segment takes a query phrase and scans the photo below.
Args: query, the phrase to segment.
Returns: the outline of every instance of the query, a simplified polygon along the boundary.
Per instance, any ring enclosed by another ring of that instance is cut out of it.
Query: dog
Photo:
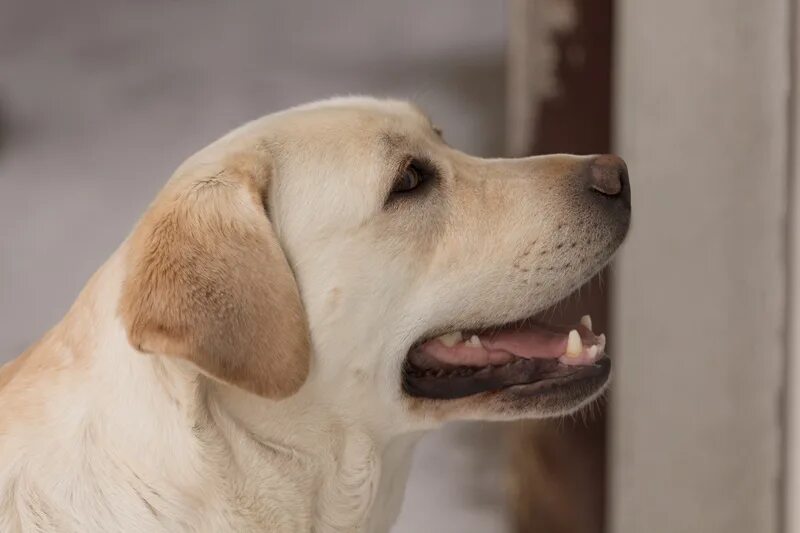
[[[423,433],[453,419],[498,420],[550,417],[574,412],[599,397],[611,374],[603,336],[593,333],[590,317],[571,327],[552,326],[534,317],[566,297],[608,263],[628,232],[631,208],[626,164],[616,156],[551,155],[518,159],[482,159],[457,151],[416,105],[401,101],[347,96],[274,113],[240,127],[190,157],[175,172],[122,245],[91,278],[63,319],[23,354],[0,369],[0,532],[388,531],[399,512],[414,445]]]

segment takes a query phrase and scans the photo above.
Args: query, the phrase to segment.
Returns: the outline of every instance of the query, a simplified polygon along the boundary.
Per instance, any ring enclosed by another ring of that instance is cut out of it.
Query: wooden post
[[[510,5],[508,150],[513,156],[563,152],[585,154],[609,152],[612,134],[612,62],[613,8],[611,0],[513,0]],[[588,414],[571,419],[517,424],[511,431],[511,484],[512,522],[517,531],[536,533],[600,533],[604,530],[606,502],[606,407],[601,403]],[[591,313],[597,332],[609,331],[609,275],[604,273],[555,313],[556,321],[576,322],[582,314]]]

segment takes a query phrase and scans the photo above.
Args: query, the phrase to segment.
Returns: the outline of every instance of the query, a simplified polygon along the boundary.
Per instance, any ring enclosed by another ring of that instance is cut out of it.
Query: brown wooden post
[[[510,11],[511,41],[509,53],[509,151],[515,155],[565,152],[583,154],[611,152],[613,0],[513,0]],[[526,533],[600,533],[605,530],[606,488],[606,420],[604,403],[600,404],[589,413],[571,419],[517,424],[511,431],[511,504],[515,530]],[[605,272],[555,313],[556,321],[576,322],[583,313],[591,313],[597,332],[609,331],[609,275]]]

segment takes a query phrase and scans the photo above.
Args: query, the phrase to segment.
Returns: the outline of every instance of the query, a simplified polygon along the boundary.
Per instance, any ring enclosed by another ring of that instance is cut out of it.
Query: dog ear
[[[277,399],[293,394],[304,382],[309,371],[310,343],[307,321],[295,279],[267,215],[267,195],[272,170],[269,158],[262,154],[228,157],[219,165],[204,164],[180,170],[169,182],[140,222],[130,239],[127,276],[123,286],[120,310],[131,344],[141,351],[184,358],[198,366],[204,373],[262,396]]]

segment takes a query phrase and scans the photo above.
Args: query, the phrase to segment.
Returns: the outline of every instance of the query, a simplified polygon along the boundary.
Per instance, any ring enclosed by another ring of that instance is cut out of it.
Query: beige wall
[[[612,524],[614,533],[767,533],[779,531],[781,487],[781,392],[785,347],[785,207],[787,188],[787,111],[789,44],[788,0],[619,0],[617,150],[628,160],[632,178],[634,224],[615,274],[616,378],[613,391]]]

